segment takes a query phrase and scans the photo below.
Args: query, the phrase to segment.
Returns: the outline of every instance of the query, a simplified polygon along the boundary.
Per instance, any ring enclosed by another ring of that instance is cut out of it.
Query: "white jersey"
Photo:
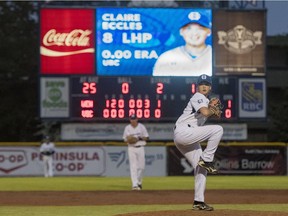
[[[50,142],[46,143],[43,143],[40,148],[40,152],[42,153],[43,151],[43,153],[48,152],[55,152],[55,147],[54,143]]]
[[[133,136],[137,138],[140,137],[149,137],[149,135],[147,131],[145,126],[142,124],[140,123],[139,122],[135,128],[130,124],[125,127],[123,135],[123,138],[125,142],[127,141],[126,138],[128,136]],[[142,146],[146,145],[146,141],[142,140],[138,140],[135,144],[132,145],[138,146]]]
[[[184,46],[181,46],[167,51],[160,55],[156,62],[154,66],[153,72],[153,76],[199,76],[202,74],[206,74],[210,76],[212,75],[212,50],[211,46],[207,46],[200,55],[196,56],[191,56],[186,50],[185,52]]]
[[[175,126],[174,131],[174,142],[179,151],[182,153],[192,166],[194,170],[195,182],[195,190],[194,201],[204,202],[205,200],[204,194],[206,186],[206,182],[207,170],[206,170],[198,165],[199,160],[201,159],[207,162],[213,162],[216,151],[220,141],[223,134],[223,130],[222,126],[218,125],[204,125],[207,119],[207,118],[198,111],[202,107],[208,107],[209,99],[202,94],[198,92],[192,96],[182,114],[178,119]],[[204,141],[207,141],[207,145],[205,149],[199,144]]]
[[[52,177],[54,176],[53,165],[53,155],[55,151],[55,144],[52,142],[45,142],[41,144],[40,151],[43,157],[44,175],[46,177]]]
[[[198,92],[197,92],[192,96],[183,112],[183,113],[178,119],[176,122],[176,125],[184,124],[188,124],[192,126],[202,126],[206,122],[207,118],[199,112],[197,111],[202,107],[208,107],[209,101],[209,99],[202,94]]]
[[[134,144],[128,144],[128,152],[130,171],[130,175],[132,183],[132,188],[138,190],[142,188],[142,180],[145,167],[145,151],[143,146],[147,145],[145,140],[139,140]],[[123,134],[123,138],[126,143],[127,141],[127,136],[133,136],[137,138],[142,137],[149,137],[149,135],[144,125],[138,122],[137,126],[135,127],[134,127],[130,124],[125,127]]]

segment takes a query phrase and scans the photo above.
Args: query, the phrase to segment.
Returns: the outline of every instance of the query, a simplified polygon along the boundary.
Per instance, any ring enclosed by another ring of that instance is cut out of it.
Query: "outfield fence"
[[[55,176],[129,176],[129,163],[126,144],[122,142],[114,142],[55,142],[57,150],[54,156],[54,170]],[[287,175],[288,159],[288,144],[279,142],[275,143],[235,142],[220,143],[215,158],[215,165],[219,171],[219,175]],[[0,176],[43,176],[43,164],[41,156],[39,152],[40,144],[32,142],[5,142],[0,144]],[[145,176],[184,176],[193,174],[193,168],[178,150],[172,142],[149,142],[145,148],[146,163],[145,172]],[[205,142],[202,147],[205,148]]]

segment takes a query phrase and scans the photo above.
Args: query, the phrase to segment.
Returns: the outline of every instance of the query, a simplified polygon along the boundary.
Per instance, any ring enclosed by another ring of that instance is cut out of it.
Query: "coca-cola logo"
[[[54,29],[51,29],[44,35],[43,40],[43,44],[46,46],[50,46],[54,45],[61,46],[87,46],[91,45],[89,43],[90,39],[89,36],[92,32],[91,30],[87,30],[75,29],[68,33],[56,33],[58,32]]]
[[[78,54],[85,53],[94,53],[94,48],[86,48],[86,49],[83,47],[89,47],[90,45],[90,36],[92,33],[92,31],[88,29],[84,30],[80,29],[73,29],[72,31],[63,33],[55,31],[57,30],[55,29],[50,29],[44,36],[42,42],[44,46],[40,46],[40,51],[41,55],[53,57],[65,56]],[[53,49],[48,49],[48,47],[55,46],[61,47],[59,46],[72,47],[80,47],[80,49],[75,51],[64,51],[66,52],[51,50]]]

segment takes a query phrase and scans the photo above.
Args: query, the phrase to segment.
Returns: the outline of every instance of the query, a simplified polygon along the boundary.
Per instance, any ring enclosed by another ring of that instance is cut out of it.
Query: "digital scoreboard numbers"
[[[192,95],[196,92],[196,82],[195,78],[167,77],[160,78],[154,77],[108,77],[82,76],[80,77],[71,77],[71,92],[70,119],[77,120],[120,120],[127,119],[132,113],[136,114],[138,118],[154,121],[175,121],[182,113]],[[223,115],[223,119],[236,119],[235,101],[236,81],[231,78],[218,78],[214,82],[217,90],[218,96],[224,104]]]

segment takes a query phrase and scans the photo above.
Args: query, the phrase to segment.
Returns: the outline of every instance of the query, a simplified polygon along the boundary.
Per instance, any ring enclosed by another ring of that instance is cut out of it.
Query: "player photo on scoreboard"
[[[213,28],[214,52],[215,56],[214,60],[215,64],[214,75],[264,75],[265,62],[266,26],[266,11],[215,11],[214,14]]]
[[[191,9],[161,8],[96,8],[96,24],[97,34],[96,42],[96,59],[97,75],[102,76],[198,76],[204,73],[208,75],[212,75],[212,9]]]

